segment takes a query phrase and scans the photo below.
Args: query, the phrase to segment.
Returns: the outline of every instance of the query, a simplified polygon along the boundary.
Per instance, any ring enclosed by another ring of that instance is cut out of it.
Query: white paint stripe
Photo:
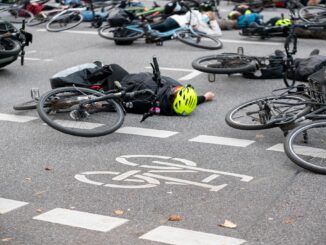
[[[249,41],[235,40],[223,39],[219,39],[223,42],[228,43],[240,43],[245,44],[262,45],[275,45],[273,46],[283,45],[283,43],[269,42],[265,42]],[[71,33],[91,35],[98,35],[98,32],[90,31],[83,31],[71,30],[67,30],[65,31],[61,31],[67,33]],[[44,29],[39,29],[36,31],[41,32],[45,32],[48,30]]]
[[[57,208],[50,211],[37,216],[33,217],[33,219],[43,221],[65,225],[93,230],[98,231],[107,232],[127,222],[129,220],[120,218],[112,217],[101,215],[78,211],[59,208]]]
[[[245,240],[224,236],[201,232],[190,230],[173,227],[165,226],[160,226],[138,238],[174,245],[232,245],[238,245],[242,244],[246,242]]]
[[[104,126],[104,124],[94,123],[85,122],[81,122],[65,120],[55,120],[56,123],[65,127],[75,128],[86,129],[93,129],[102,126]]]
[[[0,121],[7,121],[14,122],[23,123],[38,119],[37,117],[23,116],[14,115],[10,114],[4,114],[0,113]]]
[[[126,172],[111,179],[113,180],[120,181],[126,179],[135,174],[140,172],[140,170],[133,170]]]
[[[160,70],[164,70],[175,71],[188,72],[192,72],[197,71],[192,69],[177,68],[161,67],[160,66]],[[148,67],[150,66],[146,67],[144,68],[146,69],[152,69],[152,67]]]
[[[236,43],[247,44],[258,45],[262,45],[277,46],[284,45],[283,43],[271,42],[263,42],[251,41],[235,40],[223,39],[219,39],[223,42],[228,43]]]
[[[211,175],[201,181],[204,183],[207,183],[215,179],[221,175],[213,174]]]
[[[315,157],[326,159],[326,150],[318,148],[308,147],[304,146],[294,145],[293,147],[296,153],[301,155]],[[284,149],[283,144],[278,144],[266,149],[272,151],[284,152]]]
[[[1,198],[0,199],[0,214],[4,214],[21,207],[26,205],[28,204],[27,202],[23,202],[9,199]]]
[[[192,79],[201,74],[203,72],[198,71],[194,71],[189,74],[185,76],[178,79],[178,80],[187,81]]]
[[[150,177],[152,177],[156,179],[161,179],[175,182],[180,183],[191,185],[192,185],[209,189],[210,191],[214,191],[216,192],[222,189],[228,185],[226,184],[222,184],[217,186],[200,183],[186,180],[171,177],[161,176],[163,175],[158,175],[150,173],[144,173],[143,175]]]
[[[178,132],[167,131],[163,130],[159,130],[142,128],[132,127],[123,127],[116,131],[116,133],[121,133],[128,134],[145,136],[163,138],[167,138],[174,135],[178,133]]]
[[[65,30],[67,31],[62,31],[60,32],[71,33],[81,34],[94,35],[98,35],[98,32],[90,31],[83,31],[69,30]],[[48,30],[44,29],[39,29],[36,31],[41,32],[45,32]]]
[[[196,142],[212,144],[225,145],[229,146],[246,147],[250,145],[251,144],[255,143],[255,141],[247,140],[232,138],[221,137],[215,136],[200,135],[194,138],[188,140],[190,141],[195,142]]]
[[[23,59],[31,61],[44,61],[49,62],[54,60],[52,59],[47,59],[33,58],[26,57]]]

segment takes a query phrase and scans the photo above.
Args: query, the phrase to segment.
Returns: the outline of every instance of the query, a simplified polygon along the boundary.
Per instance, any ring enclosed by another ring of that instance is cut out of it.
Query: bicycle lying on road
[[[34,109],[37,102],[37,110],[40,117],[43,121],[53,128],[64,133],[76,136],[87,137],[94,137],[103,136],[112,133],[122,126],[126,112],[125,108],[132,106],[132,100],[145,100],[150,102],[154,107],[144,114],[141,121],[143,121],[150,116],[155,115],[155,106],[158,106],[157,97],[158,89],[161,85],[161,80],[159,68],[156,58],[154,56],[152,65],[153,69],[153,78],[158,85],[155,92],[149,89],[145,89],[133,92],[126,92],[126,88],[121,87],[121,84],[117,81],[114,82],[115,89],[105,90],[97,90],[84,87],[79,87],[75,86],[69,87],[59,87],[49,91],[39,98],[37,97],[33,100],[14,107],[16,109]]]
[[[227,124],[233,128],[245,130],[258,130],[279,127],[287,137],[284,149],[289,158],[302,167],[318,173],[326,174],[326,146],[325,142],[326,132],[326,79],[325,66],[324,68],[310,76],[308,80],[308,86],[302,84],[282,89],[275,90],[274,92],[281,92],[281,94],[254,99],[239,105],[229,111],[225,118]],[[298,127],[303,122],[308,120],[312,120],[308,124]],[[288,133],[291,129],[292,133]]]
[[[237,53],[225,53],[200,57],[193,60],[192,65],[193,68],[202,72],[213,74],[208,77],[209,82],[214,82],[216,78],[214,74],[231,74],[242,73],[244,77],[251,78],[259,78],[264,75],[267,78],[282,78],[286,86],[289,87],[294,85],[296,81],[293,79],[289,79],[288,74],[291,74],[295,72],[294,60],[293,56],[297,53],[297,36],[295,33],[295,29],[299,27],[306,27],[324,30],[326,27],[326,23],[324,24],[315,24],[293,25],[285,41],[284,46],[285,53],[279,50],[275,50],[275,55],[263,56],[262,57],[245,55],[243,50],[240,46]],[[259,75],[255,75],[255,73],[259,73]]]
[[[27,47],[31,41],[32,43],[32,34],[25,31],[25,22],[23,22],[22,27],[18,30],[11,24],[9,22],[0,20],[0,58],[0,68],[4,67],[10,64],[15,61],[19,57],[21,57],[21,65],[25,64],[24,63],[25,50],[24,49],[26,45]]]
[[[111,14],[110,12],[110,17],[108,19],[109,24],[102,27],[98,29],[98,33],[101,37],[109,40],[113,40],[117,45],[129,45],[138,39],[145,38],[146,43],[155,43],[158,45],[163,45],[163,41],[167,40],[176,39],[188,45],[195,47],[206,49],[214,50],[222,48],[222,42],[218,39],[214,37],[193,29],[189,22],[187,25],[168,31],[164,32],[160,32],[151,28],[151,26],[138,20],[138,18],[128,13],[118,12],[123,10],[117,10],[117,14]]]

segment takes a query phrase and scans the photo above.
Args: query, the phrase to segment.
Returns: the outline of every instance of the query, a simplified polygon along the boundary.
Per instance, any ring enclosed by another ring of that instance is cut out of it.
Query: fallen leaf
[[[166,223],[167,223],[168,220],[161,220],[158,222],[162,225]]]
[[[31,178],[25,178],[25,180],[30,181],[31,181]]]
[[[232,229],[237,227],[237,225],[232,222],[228,220],[225,220],[224,223],[219,225],[220,227],[231,228]]]
[[[45,167],[45,170],[50,171],[54,169],[50,167]]]
[[[296,221],[294,219],[290,218],[287,219],[287,221],[286,219],[284,223],[287,224],[292,224]]]
[[[180,215],[172,215],[167,219],[170,221],[181,221],[182,219]]]
[[[116,210],[113,212],[117,215],[121,215],[125,212],[122,210],[118,210],[120,209]]]
[[[43,209],[40,208],[36,210],[36,212],[41,213],[43,212]]]
[[[7,242],[13,239],[14,238],[4,238],[0,240],[3,242]]]
[[[266,137],[262,134],[257,134],[256,137],[258,139]]]
[[[34,196],[39,195],[40,195],[46,192],[47,191],[38,191],[40,192],[36,192],[34,195]]]

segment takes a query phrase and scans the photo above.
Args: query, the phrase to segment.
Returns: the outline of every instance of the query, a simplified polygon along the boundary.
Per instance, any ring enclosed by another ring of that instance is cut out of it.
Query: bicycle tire
[[[225,118],[226,123],[230,126],[237,129],[248,130],[254,130],[267,129],[280,126],[285,124],[294,116],[299,117],[303,116],[307,114],[311,111],[311,105],[308,104],[298,105],[298,108],[293,110],[289,110],[289,108],[294,105],[287,106],[281,103],[286,103],[286,101],[283,102],[279,100],[294,100],[298,102],[302,102],[306,100],[304,96],[294,95],[282,96],[284,97],[276,96],[270,96],[254,99],[241,104],[235,107],[228,112]],[[281,121],[278,123],[268,122],[269,119],[271,121],[270,114],[266,114],[266,110],[260,108],[263,101],[272,102],[274,107],[274,111],[280,114],[273,116],[276,117],[285,113],[288,115],[287,120]],[[254,107],[242,116],[236,113],[240,111],[246,109],[254,104]],[[247,120],[247,123],[238,121],[242,119]],[[287,103],[293,103],[292,101]]]
[[[300,19],[306,22],[318,24],[316,23],[326,23],[326,9],[325,7],[317,6],[305,6],[299,10],[298,15]]]
[[[73,87],[65,87],[52,90],[42,95],[38,102],[37,109],[40,118],[51,127],[61,132],[75,136],[88,137],[97,137],[106,135],[114,132],[123,125],[124,117],[124,111],[121,104],[112,99],[90,104],[86,104],[82,109],[79,105],[81,101],[85,101],[89,98],[93,98],[105,95],[97,91],[85,88]]]
[[[256,66],[256,62],[249,59],[245,59],[245,57],[240,55],[236,53],[223,53],[225,54],[212,55],[200,57],[192,61],[192,67],[197,70],[207,73],[222,74],[229,74],[249,72],[253,72],[257,70]],[[209,64],[204,64],[207,62],[214,62]]]
[[[13,108],[15,110],[29,110],[36,109],[37,107],[37,101],[35,100],[30,100],[28,101],[14,105]]]
[[[287,136],[284,145],[284,150],[286,154],[294,163],[303,168],[316,173],[322,174],[326,174],[326,143],[325,139],[326,127],[326,121],[324,120],[322,121],[314,121],[296,128],[289,134]],[[304,139],[306,134],[308,138]],[[303,137],[303,143],[301,137]]]
[[[143,37],[144,33],[145,32],[138,32],[129,30],[122,26],[123,27],[113,27],[109,24],[104,26],[103,26],[98,29],[98,34],[103,38],[110,40],[112,40],[121,44],[125,43],[126,44],[131,44],[131,43],[139,38]]]
[[[186,31],[178,31],[175,35],[176,39],[183,43],[188,45],[191,46],[204,49],[213,50],[221,49],[223,46],[222,42],[218,39],[208,35],[199,33],[193,33],[189,30],[184,30]]]
[[[11,8],[7,9],[3,9],[1,12],[0,10],[0,19],[3,19],[9,22],[16,24],[20,24],[25,20],[27,23],[28,21],[28,20],[34,16],[30,11],[20,8]]]
[[[17,41],[10,38],[2,38],[4,39],[0,39],[0,57],[3,58],[9,57],[12,56],[18,56],[21,50],[21,46],[20,42]]]
[[[71,10],[66,10],[68,11],[62,12],[56,15],[47,23],[46,28],[49,32],[57,32],[64,31],[70,29],[71,29],[77,26],[83,21],[83,17],[81,14],[77,14],[75,11]]]

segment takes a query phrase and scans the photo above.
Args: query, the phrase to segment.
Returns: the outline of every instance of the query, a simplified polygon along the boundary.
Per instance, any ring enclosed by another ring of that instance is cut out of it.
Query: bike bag
[[[283,77],[283,56],[279,55],[270,55],[269,58],[269,63],[266,67],[262,68],[260,68],[258,75],[257,72],[253,73],[243,73],[243,77],[250,79],[278,79]]]
[[[88,87],[94,85],[101,85],[105,83],[108,76],[112,73],[111,69],[107,66],[100,67],[93,63],[87,63],[81,65],[75,66],[64,70],[57,73],[50,78],[50,83],[52,89],[60,87],[71,86],[75,85],[82,87]]]
[[[325,66],[319,70],[308,77],[308,79],[310,90],[311,96],[321,103],[326,103],[326,66]]]
[[[309,57],[304,59],[302,59],[298,58],[294,60],[295,68],[294,74],[289,73],[287,78],[294,79],[297,81],[307,81],[308,77],[314,73],[318,71],[324,66],[326,66],[326,56],[322,55],[313,55]]]
[[[108,18],[108,21],[111,26],[111,27],[115,27],[122,26],[122,25],[130,23],[134,18],[134,15],[131,13],[123,9],[118,8],[120,9],[115,9],[112,11],[111,12]]]
[[[90,10],[84,10],[86,11],[82,11],[81,13],[84,19],[82,20],[85,21],[93,21],[94,19],[93,12]],[[99,11],[95,11],[95,16],[100,18],[100,19],[104,20],[108,17],[108,13],[106,12]]]

